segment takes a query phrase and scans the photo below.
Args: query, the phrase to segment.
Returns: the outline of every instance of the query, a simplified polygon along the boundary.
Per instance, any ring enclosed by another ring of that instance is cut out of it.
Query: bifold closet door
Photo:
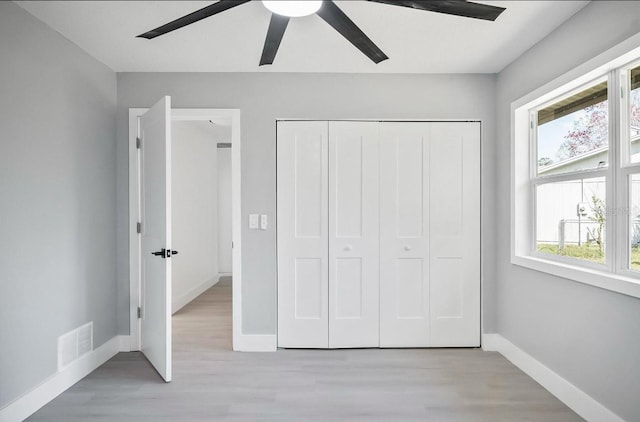
[[[479,346],[480,319],[480,125],[476,122],[401,122],[384,122],[381,129],[380,166],[380,296],[380,342],[382,347],[396,347]]]
[[[431,347],[480,347],[480,165],[480,122],[436,122],[431,124],[430,148],[430,293]]]
[[[379,244],[378,194],[379,184],[378,172],[379,160],[379,122],[329,122],[329,348],[370,347],[379,347]]]
[[[412,122],[382,122],[380,133],[380,347],[428,347],[430,343],[429,246],[429,141],[430,123]]]
[[[298,348],[328,348],[328,165],[328,122],[299,121],[301,122],[277,122],[277,216],[278,258],[278,346]]]
[[[480,332],[480,124],[476,122],[300,122],[278,122],[277,132],[278,333],[278,347],[305,348],[478,346]]]

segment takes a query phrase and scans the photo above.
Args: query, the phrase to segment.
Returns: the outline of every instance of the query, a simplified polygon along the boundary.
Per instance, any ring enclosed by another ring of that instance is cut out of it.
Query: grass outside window
[[[597,244],[592,243],[578,246],[579,245],[567,245],[562,249],[560,251],[557,244],[542,243],[537,245],[537,250],[538,252],[580,259],[603,264],[605,263],[605,259],[604,255]],[[630,268],[633,270],[640,271],[640,245],[633,245],[630,250]]]

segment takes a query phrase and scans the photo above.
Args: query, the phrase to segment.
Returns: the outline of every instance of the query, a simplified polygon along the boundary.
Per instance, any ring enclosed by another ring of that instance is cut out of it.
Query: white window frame
[[[626,105],[628,88],[620,75],[640,61],[640,33],[636,35],[523,97],[511,104],[511,194],[511,263],[564,278],[640,298],[640,272],[627,269],[629,257],[629,230],[628,205],[630,189],[628,184],[629,174],[640,173],[640,163],[629,163],[629,146],[626,122]],[[535,180],[539,180],[537,173],[535,137],[532,142],[531,112],[559,98],[576,91],[602,78],[608,79],[609,116],[609,159],[607,168],[580,171],[550,176],[544,181],[557,181],[606,176],[607,227],[606,232],[606,261],[604,265],[573,258],[535,252]]]

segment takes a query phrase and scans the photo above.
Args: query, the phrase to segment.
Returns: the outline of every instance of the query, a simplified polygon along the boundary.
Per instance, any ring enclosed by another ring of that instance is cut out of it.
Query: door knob
[[[343,248],[344,250],[345,251],[351,251],[353,249],[352,245],[347,245]]]
[[[160,251],[152,252],[150,253],[155,256],[159,256],[163,258],[169,258],[173,255],[177,255],[179,251],[162,248]]]
[[[411,246],[407,245],[405,245],[403,249],[406,251],[410,251],[411,250]]]
[[[159,251],[153,252],[150,253],[153,255],[157,256],[161,256],[162,258],[166,258],[166,250],[167,249],[163,248]]]

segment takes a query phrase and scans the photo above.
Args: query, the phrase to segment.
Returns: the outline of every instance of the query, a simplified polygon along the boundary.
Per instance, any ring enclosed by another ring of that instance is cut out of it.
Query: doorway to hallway
[[[232,293],[231,338],[236,342],[241,333],[241,318],[240,293],[241,289],[240,182],[240,135],[239,110],[227,109],[171,109],[171,97],[165,97],[150,109],[130,109],[129,134],[130,228],[130,285],[131,325],[130,350],[141,350],[166,381],[171,381],[172,371],[172,314],[193,300],[224,277],[233,273],[234,277],[229,281]],[[231,196],[218,204],[218,190]],[[218,167],[226,169],[228,173],[218,176]],[[151,204],[146,198],[156,199],[149,192],[161,198]],[[147,271],[150,265],[154,268],[160,266],[162,271]],[[158,118],[146,118],[153,111]],[[151,256],[148,242],[153,242]],[[226,150],[218,156],[218,150]]]

